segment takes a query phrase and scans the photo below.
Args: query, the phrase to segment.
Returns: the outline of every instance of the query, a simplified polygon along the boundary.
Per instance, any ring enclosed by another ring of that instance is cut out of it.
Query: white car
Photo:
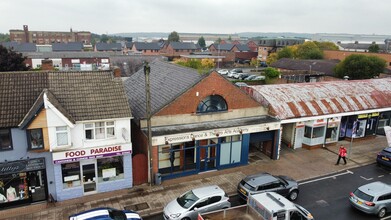
[[[219,74],[223,75],[227,75],[229,71],[226,69],[221,69],[217,71]]]
[[[96,208],[94,209],[93,209],[69,216],[69,220],[88,220],[93,219],[112,220],[110,219],[117,220],[142,220],[142,219],[136,212],[128,210],[119,210],[111,208]]]
[[[167,204],[164,208],[163,212],[163,216],[165,220],[197,220],[198,213],[204,213],[227,208],[231,207],[231,204],[227,195],[220,187],[216,185],[212,185],[191,190],[183,194],[176,199]]]

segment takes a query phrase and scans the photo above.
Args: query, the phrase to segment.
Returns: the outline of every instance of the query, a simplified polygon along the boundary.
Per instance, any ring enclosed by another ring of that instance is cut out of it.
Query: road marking
[[[299,184],[299,185],[303,185],[309,183],[317,182],[318,181],[332,178],[334,179],[338,176],[349,174],[355,174],[352,171],[348,170],[347,170],[343,173],[341,173],[333,175],[320,178],[308,181],[307,181],[300,183]]]
[[[360,176],[362,179],[363,177],[363,179],[368,181],[374,179],[372,178],[366,178],[362,176]]]
[[[379,178],[384,177],[384,175],[380,175],[380,176],[377,177]]]
[[[382,220],[391,219],[391,216],[386,217],[379,219]]]

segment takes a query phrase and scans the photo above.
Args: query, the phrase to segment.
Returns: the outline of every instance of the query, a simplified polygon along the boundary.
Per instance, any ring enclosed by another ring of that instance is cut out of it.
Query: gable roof
[[[153,115],[180,95],[186,91],[206,76],[198,74],[197,70],[161,61],[156,59],[149,64],[150,68],[150,82],[151,104],[151,114]],[[141,69],[124,81],[125,90],[131,107],[133,116],[136,118],[141,119],[145,117],[146,113],[146,102],[145,79],[144,69]]]
[[[200,48],[198,44],[198,48],[196,44],[189,42],[170,42],[170,44],[173,49],[182,50],[196,50]]]
[[[52,46],[52,50],[53,52],[64,51],[82,51],[83,49],[83,43],[79,42],[70,42],[66,43],[53,43]]]
[[[328,81],[326,82],[311,83],[267,85],[250,86],[243,88],[255,99],[264,106],[270,108],[269,112],[282,120],[287,119],[334,114],[384,108],[391,108],[391,78],[385,78],[381,79],[357,80]]]
[[[303,70],[319,72],[323,73],[327,75],[334,75],[334,67],[340,62],[337,60],[302,60],[286,58],[281,58],[275,62],[270,65],[271,67],[290,70]]]
[[[25,72],[6,72],[0,73],[0,104],[0,127],[16,127],[21,123],[30,118],[28,114],[36,111],[42,103],[42,95],[43,91],[48,91],[48,97],[50,102],[71,121],[82,121],[132,117],[124,91],[121,78],[114,78],[111,71],[81,72],[37,72],[27,71]]]
[[[237,47],[238,50],[242,52],[246,51],[250,51],[250,47],[249,49],[248,45],[244,44],[236,44],[235,47]]]
[[[160,44],[156,42],[157,43],[153,42],[149,43],[145,42],[134,42],[134,45],[137,50],[159,50],[161,49]]]
[[[120,51],[122,50],[122,46],[121,43],[108,43],[100,42],[96,44],[96,49],[99,51]]]
[[[231,51],[232,49],[235,45],[233,44],[212,44],[217,50],[224,51]]]

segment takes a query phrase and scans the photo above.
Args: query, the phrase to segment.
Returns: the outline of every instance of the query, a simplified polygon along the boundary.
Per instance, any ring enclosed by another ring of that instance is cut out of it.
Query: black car
[[[377,158],[376,160],[378,165],[382,165],[387,167],[390,168],[391,168],[391,147],[388,147],[382,150],[382,151],[378,153]]]
[[[265,192],[274,192],[278,193],[292,201],[297,199],[299,191],[298,184],[296,181],[289,177],[285,176],[275,176],[268,173],[261,173],[257,174],[248,176],[241,180],[237,187],[237,191],[239,195],[242,199],[247,200],[247,196],[250,194],[257,194]]]

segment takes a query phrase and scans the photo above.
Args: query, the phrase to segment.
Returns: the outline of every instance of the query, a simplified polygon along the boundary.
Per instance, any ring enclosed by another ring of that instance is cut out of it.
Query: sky
[[[390,25],[391,21],[391,0],[238,0],[120,0],[0,0],[0,33],[9,33],[9,29],[23,29],[23,25],[28,25],[30,31],[67,31],[71,28],[75,31],[88,31],[98,34],[107,34],[145,32],[170,32],[175,31],[179,33],[210,33],[233,34],[243,32],[282,32],[305,33],[337,33],[362,34],[391,35]]]

